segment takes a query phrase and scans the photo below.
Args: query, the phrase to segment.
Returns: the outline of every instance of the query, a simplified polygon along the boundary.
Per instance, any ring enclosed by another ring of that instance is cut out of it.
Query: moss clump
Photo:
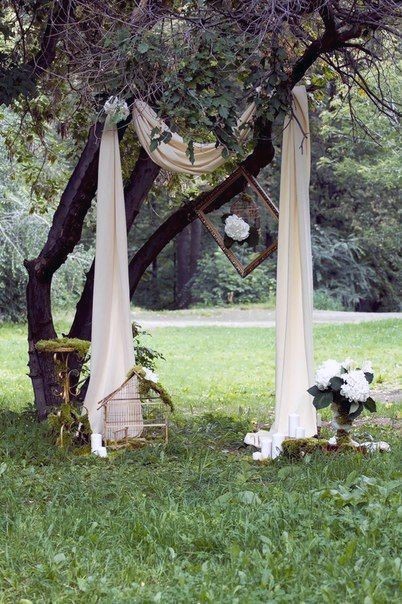
[[[46,353],[69,352],[75,352],[79,358],[84,359],[86,356],[90,347],[90,341],[74,338],[62,337],[64,338],[58,338],[47,340],[39,340],[36,344],[36,349],[40,352]]]
[[[290,459],[302,459],[306,454],[310,454],[319,451],[330,453],[350,452],[353,451],[354,453],[358,452],[362,453],[366,452],[364,448],[355,446],[349,441],[332,445],[326,439],[308,438],[302,439],[287,439],[282,444],[283,452],[284,456]]]
[[[165,389],[160,383],[156,383],[145,378],[145,372],[144,368],[140,365],[136,365],[128,372],[127,377],[128,379],[136,375],[139,381],[139,392],[140,398],[144,397],[145,398],[151,391],[159,395],[163,403],[169,407],[173,412],[174,408],[173,403],[171,398],[169,394]]]
[[[318,450],[327,450],[328,445],[328,441],[324,439],[310,438],[303,438],[301,439],[288,439],[282,442],[282,447],[284,456],[291,459],[299,459]]]

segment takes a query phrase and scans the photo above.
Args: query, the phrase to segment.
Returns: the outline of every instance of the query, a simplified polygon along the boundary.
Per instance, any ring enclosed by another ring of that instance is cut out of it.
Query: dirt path
[[[243,309],[239,308],[212,308],[210,309],[196,309],[176,311],[147,311],[134,309],[132,316],[133,320],[139,322],[144,328],[149,329],[160,327],[203,327],[210,326],[243,328],[248,327],[267,328],[275,326],[275,311],[258,308]],[[339,311],[321,311],[315,310],[313,316],[314,324],[333,323],[356,323],[389,319],[402,319],[402,313],[363,313]]]

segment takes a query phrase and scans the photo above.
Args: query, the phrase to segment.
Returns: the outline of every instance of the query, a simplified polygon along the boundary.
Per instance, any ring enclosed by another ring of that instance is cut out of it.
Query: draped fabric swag
[[[187,144],[179,134],[173,132],[169,142],[158,145],[157,149],[151,151],[150,147],[153,129],[158,128],[162,131],[169,131],[169,128],[145,102],[135,101],[133,111],[133,119],[139,141],[153,161],[167,171],[196,175],[212,172],[226,161],[222,154],[222,146],[211,143],[194,143],[194,156],[195,160],[193,165],[186,154]],[[254,116],[256,107],[253,102],[246,109],[237,122],[239,137],[240,141],[246,140],[251,128],[246,126]]]
[[[277,329],[276,411],[275,428],[281,430],[289,412],[299,413],[307,434],[315,434],[315,417],[314,410],[305,392],[311,381],[312,355],[312,292],[308,186],[310,157],[309,140],[304,138],[301,128],[308,134],[307,96],[304,86],[293,89],[294,105],[294,116],[288,120],[284,132],[282,160],[278,260]],[[85,402],[93,432],[103,432],[103,416],[98,407],[100,401],[121,385],[135,361],[133,348],[130,312],[126,226],[122,178],[117,129],[107,121],[102,137],[99,162],[96,255],[94,286],[92,332],[91,375]],[[211,172],[224,163],[222,148],[212,143],[194,144],[194,165],[186,155],[187,146],[182,137],[174,132],[168,143],[161,143],[154,151],[150,149],[152,129],[161,128],[163,132],[168,128],[147,104],[137,101],[133,109],[133,120],[139,140],[155,163],[168,171],[193,175]],[[250,131],[247,125],[255,115],[254,103],[247,108],[238,121],[239,139],[244,140]]]

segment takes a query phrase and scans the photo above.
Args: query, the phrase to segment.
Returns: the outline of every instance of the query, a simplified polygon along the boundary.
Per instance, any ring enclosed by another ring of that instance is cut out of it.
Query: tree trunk
[[[190,230],[188,226],[180,232],[175,239],[176,253],[176,269],[175,273],[176,285],[176,293],[175,304],[176,308],[188,308],[189,300],[188,284],[190,277],[189,250],[190,246]]]
[[[202,225],[199,219],[191,223],[191,231],[190,254],[190,280],[194,277],[196,272],[201,251]]]
[[[52,319],[50,298],[51,278],[40,279],[37,275],[35,269],[35,261],[24,261],[29,277],[27,287],[28,341],[30,377],[32,382],[39,419],[45,418],[49,409],[59,401],[57,394],[58,390],[52,354],[38,353],[35,346],[39,339],[51,339],[57,336]]]
[[[159,293],[158,270],[158,258],[155,258],[153,262],[152,261],[151,294],[152,298],[155,305],[159,305]]]

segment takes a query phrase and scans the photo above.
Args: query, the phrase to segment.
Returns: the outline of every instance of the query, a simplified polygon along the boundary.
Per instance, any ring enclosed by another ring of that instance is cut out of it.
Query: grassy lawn
[[[0,602],[170,603],[216,602],[221,603],[283,602],[385,604],[397,602],[402,570],[399,548],[401,533],[397,515],[401,515],[400,480],[401,444],[393,425],[366,424],[356,429],[357,436],[370,432],[374,438],[388,440],[392,445],[392,453],[370,457],[347,454],[329,457],[320,454],[292,464],[282,459],[268,466],[251,463],[250,452],[238,447],[253,421],[269,418],[273,404],[274,374],[274,331],[270,329],[237,329],[215,328],[161,329],[154,331],[151,345],[165,354],[167,360],[158,367],[161,380],[174,393],[177,410],[168,447],[155,446],[111,456],[106,460],[71,455],[50,445],[44,426],[37,425],[28,407],[32,397],[26,371],[26,335],[24,326],[1,326],[0,331],[0,526]],[[372,360],[378,380],[374,387],[395,388],[402,383],[402,322],[388,321],[355,325],[315,326],[316,360],[350,357]],[[396,404],[379,405],[380,416],[396,418]]]

